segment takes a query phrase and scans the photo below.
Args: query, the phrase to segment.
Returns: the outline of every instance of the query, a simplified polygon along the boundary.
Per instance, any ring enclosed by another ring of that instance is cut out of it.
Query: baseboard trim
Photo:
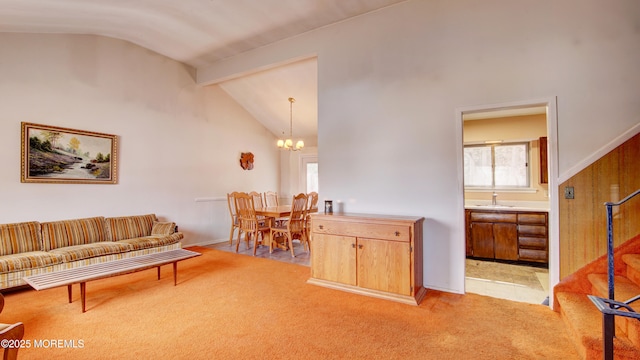
[[[356,294],[394,301],[414,306],[419,305],[426,295],[427,290],[423,287],[420,287],[414,296],[409,296],[396,294],[353,286],[315,278],[309,278],[307,283],[327,288],[344,291]]]
[[[183,244],[183,247],[200,246],[214,245],[215,244],[227,242],[230,240],[228,239],[216,239],[212,240],[209,240],[196,243],[193,243]]]

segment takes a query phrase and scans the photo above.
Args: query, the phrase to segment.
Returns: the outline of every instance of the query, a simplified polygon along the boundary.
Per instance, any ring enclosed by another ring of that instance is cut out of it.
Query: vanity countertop
[[[549,212],[549,202],[543,201],[498,201],[496,205],[492,205],[490,200],[465,200],[465,209],[484,210],[518,211],[536,211]]]

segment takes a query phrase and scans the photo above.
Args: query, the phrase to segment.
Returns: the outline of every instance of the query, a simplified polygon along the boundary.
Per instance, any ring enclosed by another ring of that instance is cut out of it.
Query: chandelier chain
[[[281,139],[277,141],[277,146],[286,150],[296,151],[301,150],[304,146],[304,140],[298,140],[294,145],[292,126],[293,128],[293,103],[296,100],[292,97],[289,97],[288,100],[290,103],[290,131],[289,138],[285,139]],[[284,136],[284,131],[283,134]]]
[[[295,102],[295,99],[292,97],[291,97],[288,99],[290,103],[290,138],[293,139],[292,132],[292,110],[293,102]]]

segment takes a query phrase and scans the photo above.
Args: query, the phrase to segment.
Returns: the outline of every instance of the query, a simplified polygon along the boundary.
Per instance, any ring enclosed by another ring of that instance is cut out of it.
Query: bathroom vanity
[[[465,212],[466,238],[466,255],[470,257],[514,261],[548,263],[548,212],[519,209],[514,207],[488,206],[466,207]]]

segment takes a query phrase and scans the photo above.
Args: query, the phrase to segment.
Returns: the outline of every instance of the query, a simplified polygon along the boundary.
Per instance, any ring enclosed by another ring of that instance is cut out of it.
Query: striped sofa
[[[0,290],[27,284],[22,279],[26,276],[49,272],[130,257],[180,248],[183,234],[176,231],[175,222],[159,222],[155,214],[142,215],[104,218],[97,217],[40,223],[36,221],[8,224],[0,224]]]

